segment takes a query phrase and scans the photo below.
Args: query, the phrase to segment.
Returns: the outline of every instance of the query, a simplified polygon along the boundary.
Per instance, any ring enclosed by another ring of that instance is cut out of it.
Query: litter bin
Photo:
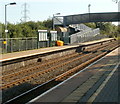
[[[63,46],[64,44],[64,42],[59,40],[58,42],[57,40],[57,46]]]

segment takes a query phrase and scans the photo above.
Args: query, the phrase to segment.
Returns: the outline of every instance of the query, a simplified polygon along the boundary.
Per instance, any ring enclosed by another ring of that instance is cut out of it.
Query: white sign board
[[[50,31],[51,35],[51,40],[53,41],[57,41],[57,31]]]
[[[48,41],[47,34],[47,30],[38,30],[39,34],[39,41]]]

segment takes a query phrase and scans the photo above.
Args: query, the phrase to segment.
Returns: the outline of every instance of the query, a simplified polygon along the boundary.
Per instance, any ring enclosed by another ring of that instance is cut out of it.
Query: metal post
[[[5,7],[5,29],[6,41],[6,54],[7,52],[7,31],[8,33],[7,26],[7,5],[16,5],[16,3],[14,2],[12,3],[6,4]]]
[[[91,4],[89,4],[88,7],[89,19],[90,22],[90,8]]]
[[[7,52],[7,31],[8,33],[7,26],[7,14],[6,16],[7,12],[7,7],[6,9],[7,5],[5,5],[5,32],[6,40],[5,38],[6,42],[6,46],[5,44],[6,50],[6,54]]]
[[[118,12],[120,12],[120,1],[118,2]],[[118,22],[118,26],[120,26],[120,22]],[[119,18],[119,17],[118,17]],[[119,20],[119,19],[118,20]]]
[[[89,4],[88,7],[88,13],[90,13],[90,8],[91,4]]]
[[[27,37],[26,39],[26,51],[27,49]]]
[[[112,0],[113,2],[118,3],[118,14],[119,16],[120,8],[120,0]],[[118,22],[118,27],[120,24],[120,22]],[[119,18],[118,19],[119,21]]]
[[[20,51],[20,39],[18,39],[18,47],[19,49],[18,50]]]
[[[54,13],[53,15],[53,31],[54,29]]]
[[[55,15],[60,15],[60,13],[55,13],[57,14],[53,14],[53,20],[52,18],[53,22],[53,31],[55,28],[54,21]]]

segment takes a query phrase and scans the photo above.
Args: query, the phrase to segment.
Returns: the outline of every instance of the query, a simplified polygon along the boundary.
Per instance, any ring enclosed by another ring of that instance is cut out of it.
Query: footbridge
[[[89,23],[87,22],[116,22],[120,21],[120,12],[105,12],[101,13],[93,13],[79,14],[74,15],[62,16],[55,16],[53,20],[54,20],[54,25],[56,26],[57,25],[66,26],[72,24]]]

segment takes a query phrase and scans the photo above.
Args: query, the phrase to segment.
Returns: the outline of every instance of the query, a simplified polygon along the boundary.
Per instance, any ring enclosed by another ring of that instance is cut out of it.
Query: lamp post
[[[91,4],[89,4],[88,7],[89,19],[90,22],[90,8]]]
[[[6,4],[5,7],[5,28],[6,40],[5,45],[6,43],[6,53],[7,51],[7,31],[8,33],[7,26],[7,6],[10,5],[16,5],[16,3],[14,2],[12,3]]]
[[[53,14],[53,30],[55,28],[54,23],[54,21],[55,15],[60,15],[60,13],[56,13],[56,14]]]
[[[88,7],[88,13],[90,13],[90,8],[91,4],[89,4]]]

